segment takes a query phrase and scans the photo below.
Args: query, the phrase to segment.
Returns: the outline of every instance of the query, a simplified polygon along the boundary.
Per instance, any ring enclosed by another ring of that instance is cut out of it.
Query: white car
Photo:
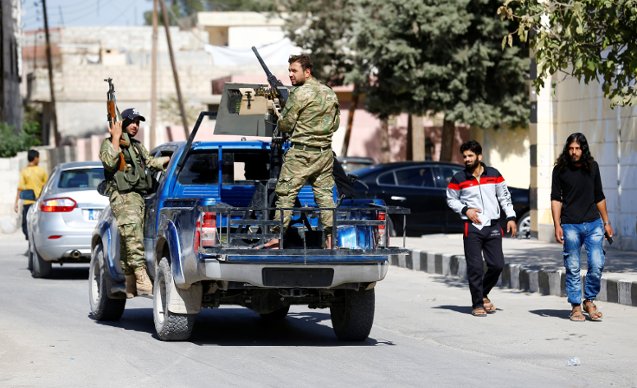
[[[52,263],[89,263],[91,255],[91,234],[103,209],[109,204],[108,198],[101,195],[96,190],[98,185],[104,178],[104,170],[101,162],[90,162],[71,162],[59,164],[54,169],[37,202],[31,206],[27,215],[27,226],[29,238],[28,266],[33,278],[48,277],[52,270]]]

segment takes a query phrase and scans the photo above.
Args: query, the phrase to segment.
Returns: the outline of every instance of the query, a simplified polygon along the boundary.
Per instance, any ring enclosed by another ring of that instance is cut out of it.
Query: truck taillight
[[[196,226],[194,242],[194,248],[195,252],[198,251],[199,247],[207,248],[216,246],[217,235],[216,220],[216,213],[212,212],[202,212],[199,217],[196,223]]]
[[[382,223],[377,226],[376,231],[376,240],[377,246],[381,247],[385,247],[387,245],[386,242],[386,213],[384,212],[379,212],[381,211],[377,212],[377,221],[382,221]]]

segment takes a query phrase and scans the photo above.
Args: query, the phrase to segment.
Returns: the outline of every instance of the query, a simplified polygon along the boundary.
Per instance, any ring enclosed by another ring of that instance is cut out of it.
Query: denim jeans
[[[605,258],[605,253],[602,247],[604,236],[603,222],[601,218],[595,221],[576,224],[562,224],[564,240],[563,248],[564,264],[566,271],[565,285],[568,302],[574,305],[581,304],[582,298],[582,289],[580,273],[580,252],[583,244],[587,253],[587,262],[588,270],[585,279],[584,298],[590,300],[594,300],[599,292],[601,284],[601,279]]]

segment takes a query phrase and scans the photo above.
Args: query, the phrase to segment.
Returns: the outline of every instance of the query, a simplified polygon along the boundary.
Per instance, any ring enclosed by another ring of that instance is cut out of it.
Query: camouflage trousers
[[[322,208],[334,208],[333,193],[334,182],[333,171],[333,154],[331,149],[323,150],[304,150],[296,148],[290,148],[284,156],[284,160],[279,178],[275,190],[278,198],[276,204],[276,208],[293,208],[297,197],[300,190],[306,182],[312,185],[316,204]],[[327,234],[331,234],[333,223],[333,211],[320,211],[320,223]],[[291,222],[292,211],[286,209],[283,213],[283,228],[285,231]],[[281,214],[278,209],[275,215],[276,220],[280,220]]]
[[[146,268],[144,253],[143,234],[143,229],[144,211],[145,203],[143,198],[140,194],[133,192],[121,194],[115,190],[110,195],[111,209],[117,221],[120,234],[120,261],[122,269],[125,275],[133,275],[136,268]]]

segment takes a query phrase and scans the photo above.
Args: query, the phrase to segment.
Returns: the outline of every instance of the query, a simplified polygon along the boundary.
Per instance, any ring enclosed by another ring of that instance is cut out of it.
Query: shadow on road
[[[88,278],[89,270],[88,266],[79,267],[71,266],[62,266],[54,266],[48,279],[55,280],[87,280]]]
[[[290,312],[286,318],[279,321],[270,321],[263,319],[251,310],[244,308],[224,308],[220,309],[205,309],[198,314],[192,334],[189,342],[202,346],[210,345],[225,346],[354,346],[395,345],[390,341],[380,341],[370,338],[361,342],[345,342],[337,340],[331,326],[326,325],[330,320],[330,314],[319,312]],[[134,309],[126,309],[119,322],[99,322],[97,323],[125,329],[149,333],[156,338],[153,320],[153,312],[151,308],[138,308]]]
[[[561,309],[557,310],[551,309],[540,309],[538,310],[531,310],[529,311],[530,313],[535,314],[542,317],[547,317],[563,319],[569,319],[569,315],[570,311],[567,309]]]
[[[439,306],[436,306],[432,308],[438,309],[442,309],[449,310],[464,314],[471,314],[472,310],[471,306],[467,306],[447,305],[443,305]]]
[[[66,266],[54,265],[49,275],[43,279],[50,280],[87,280],[88,278],[89,270],[88,265],[84,266]],[[25,271],[30,272],[26,266],[22,268]],[[27,276],[31,276],[30,274]]]

